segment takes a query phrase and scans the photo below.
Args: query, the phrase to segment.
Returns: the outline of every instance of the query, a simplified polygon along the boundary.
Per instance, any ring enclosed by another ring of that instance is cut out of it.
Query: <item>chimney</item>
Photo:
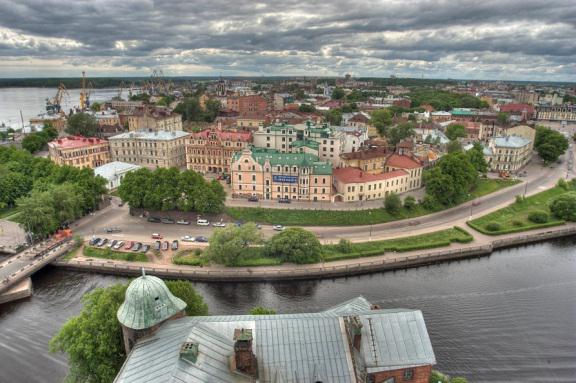
[[[257,376],[258,369],[256,357],[253,352],[252,344],[253,340],[252,331],[251,329],[245,329],[235,329],[233,340],[235,341],[234,346],[234,356],[233,361],[234,371],[243,374],[256,378]]]
[[[349,327],[349,335],[351,339],[352,346],[358,351],[360,351],[361,343],[361,335],[363,326],[358,316],[351,316],[348,323]]]

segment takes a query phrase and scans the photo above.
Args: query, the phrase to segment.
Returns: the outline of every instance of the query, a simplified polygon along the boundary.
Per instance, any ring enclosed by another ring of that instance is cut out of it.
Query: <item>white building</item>
[[[141,168],[141,166],[123,162],[114,161],[95,168],[94,171],[95,175],[105,178],[107,182],[106,186],[108,190],[113,190],[119,187],[125,175],[130,172]]]

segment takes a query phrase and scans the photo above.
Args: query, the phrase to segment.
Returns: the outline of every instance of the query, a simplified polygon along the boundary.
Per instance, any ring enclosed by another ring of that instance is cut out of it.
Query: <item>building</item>
[[[114,161],[97,167],[94,170],[95,175],[103,177],[107,182],[106,188],[109,190],[113,190],[119,187],[123,178],[126,174],[130,172],[141,168],[140,166],[132,164]]]
[[[450,121],[452,118],[452,113],[444,111],[433,111],[435,112],[431,112],[431,120],[435,122],[439,122]]]
[[[252,130],[252,131],[257,130],[259,126],[267,124],[267,119],[265,114],[259,113],[246,113],[238,116],[235,120],[237,129],[238,128]]]
[[[284,110],[285,106],[294,102],[294,99],[292,95],[287,93],[277,93],[275,94],[274,95],[274,110],[276,111],[280,111]]]
[[[378,174],[384,172],[386,160],[391,153],[387,149],[386,147],[366,147],[354,152],[344,153],[340,155],[341,161],[340,165],[343,167],[351,167],[360,169],[368,174]]]
[[[69,136],[57,139],[48,143],[49,155],[52,161],[59,165],[67,165],[80,168],[94,168],[110,162],[110,150],[108,141],[98,138],[88,138],[80,136]]]
[[[67,120],[64,114],[60,114],[56,113],[54,114],[44,113],[30,119],[29,121],[31,126],[36,128],[38,130],[42,130],[38,127],[42,127],[46,124],[50,125],[56,129],[60,134],[64,131],[66,126]]]
[[[123,303],[116,314],[123,330],[123,337],[128,356],[115,379],[114,383],[138,383],[144,381],[196,382],[275,383],[322,382],[329,383],[386,383],[395,382],[428,383],[436,359],[421,310],[404,309],[380,309],[362,297],[355,298],[321,312],[296,314],[256,315],[185,316],[186,303],[172,295],[162,280],[156,277],[143,275],[130,283]]]
[[[231,181],[232,193],[234,197],[245,197],[256,196],[261,199],[270,200],[284,198],[299,201],[330,201],[332,194],[332,165],[328,162],[323,162],[315,155],[303,152],[295,153],[283,153],[273,149],[257,148],[247,148],[233,155],[231,171]]]
[[[228,97],[226,105],[228,109],[234,111],[239,112],[240,115],[247,114],[265,114],[268,110],[268,101],[261,96],[257,95],[251,95],[247,96],[240,96]]]
[[[152,130],[155,131],[182,131],[182,117],[180,114],[172,112],[169,108],[161,107],[142,107],[134,110],[133,114],[128,116],[128,126],[130,131]]]
[[[135,131],[123,133],[109,138],[111,154],[113,161],[125,162],[151,168],[163,167],[166,168],[173,167],[182,168],[186,166],[186,150],[185,150],[186,138],[190,134],[182,131]]]
[[[562,105],[558,106],[537,106],[537,112],[536,119],[538,120],[561,121],[576,122],[576,105]]]
[[[233,154],[247,147],[252,142],[252,134],[247,131],[224,131],[220,126],[207,129],[196,133],[192,133],[186,140],[186,156],[187,168],[204,174],[210,172],[230,174],[230,166]]]
[[[114,126],[121,125],[119,116],[116,111],[112,109],[100,111],[94,112],[85,112],[91,115],[95,118],[100,128],[106,126]]]
[[[398,170],[376,174],[371,174],[354,167],[347,167],[334,169],[333,178],[334,176],[334,186],[336,190],[335,201],[342,202],[348,202],[379,199],[382,199],[391,193],[399,194],[409,190],[409,175],[405,170]]]
[[[502,136],[495,137],[490,140],[485,154],[490,170],[496,172],[505,171],[513,173],[521,169],[530,161],[532,154],[533,141],[521,136]]]
[[[517,93],[515,97],[518,102],[521,103],[535,105],[538,103],[539,99],[539,93],[534,91],[528,91],[524,90]]]
[[[535,113],[535,109],[534,106],[528,104],[524,104],[508,103],[510,104],[499,105],[499,111],[502,112],[507,113],[511,115],[520,117],[522,121],[523,120],[528,120],[532,119]]]
[[[140,101],[134,101],[116,100],[112,100],[110,103],[111,108],[120,112],[125,113],[129,113],[129,114],[133,113],[136,109],[142,107],[144,102]]]
[[[405,171],[408,175],[408,183],[407,188],[403,191],[408,191],[416,189],[422,187],[423,165],[416,160],[407,155],[397,154],[395,153],[388,157],[385,166],[385,172],[392,172],[397,170],[401,170]]]

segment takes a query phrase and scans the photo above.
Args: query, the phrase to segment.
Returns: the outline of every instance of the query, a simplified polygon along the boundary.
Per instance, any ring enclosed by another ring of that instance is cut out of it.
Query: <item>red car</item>
[[[153,233],[152,235],[152,239],[162,239],[163,237],[163,236],[157,233]]]
[[[133,241],[127,241],[124,247],[124,249],[128,250],[131,249],[134,243]]]

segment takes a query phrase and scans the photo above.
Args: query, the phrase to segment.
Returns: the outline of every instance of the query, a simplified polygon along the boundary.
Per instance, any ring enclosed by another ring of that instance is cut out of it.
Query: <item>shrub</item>
[[[489,222],[485,227],[486,230],[491,232],[500,231],[502,227],[501,224],[500,224],[496,222]]]
[[[336,248],[339,252],[344,253],[351,253],[353,249],[353,247],[351,241],[343,238],[342,237],[336,246]]]
[[[406,196],[404,200],[404,208],[408,210],[413,210],[416,206],[416,201],[414,197],[412,196]]]
[[[539,224],[548,222],[549,217],[547,213],[543,211],[532,211],[528,216],[528,218],[531,222]]]
[[[285,262],[301,263],[314,263],[320,261],[322,249],[320,243],[314,234],[301,228],[294,227],[287,229],[268,240],[264,247],[264,254],[269,257],[278,258]]]
[[[524,226],[524,223],[521,221],[517,220],[513,220],[511,223],[512,225],[516,227],[520,227]]]
[[[567,181],[565,179],[561,178],[558,181],[556,186],[557,186],[565,190],[569,190],[569,185]]]
[[[522,195],[516,195],[515,200],[517,204],[521,204],[525,201],[525,197]]]
[[[252,308],[249,313],[251,315],[275,315],[276,313],[276,311],[272,309],[266,308],[261,306],[257,306],[253,308]]]
[[[468,383],[468,380],[466,378],[462,377],[455,377],[450,379],[450,383]]]
[[[384,202],[384,207],[387,212],[391,214],[395,214],[399,212],[402,206],[401,200],[399,196],[395,193],[391,193],[385,197]]]
[[[553,214],[559,218],[569,221],[576,221],[576,192],[569,192],[555,198],[550,205],[550,209]]]
[[[431,383],[449,383],[449,378],[445,375],[438,371],[433,370],[430,376],[429,381]]]

